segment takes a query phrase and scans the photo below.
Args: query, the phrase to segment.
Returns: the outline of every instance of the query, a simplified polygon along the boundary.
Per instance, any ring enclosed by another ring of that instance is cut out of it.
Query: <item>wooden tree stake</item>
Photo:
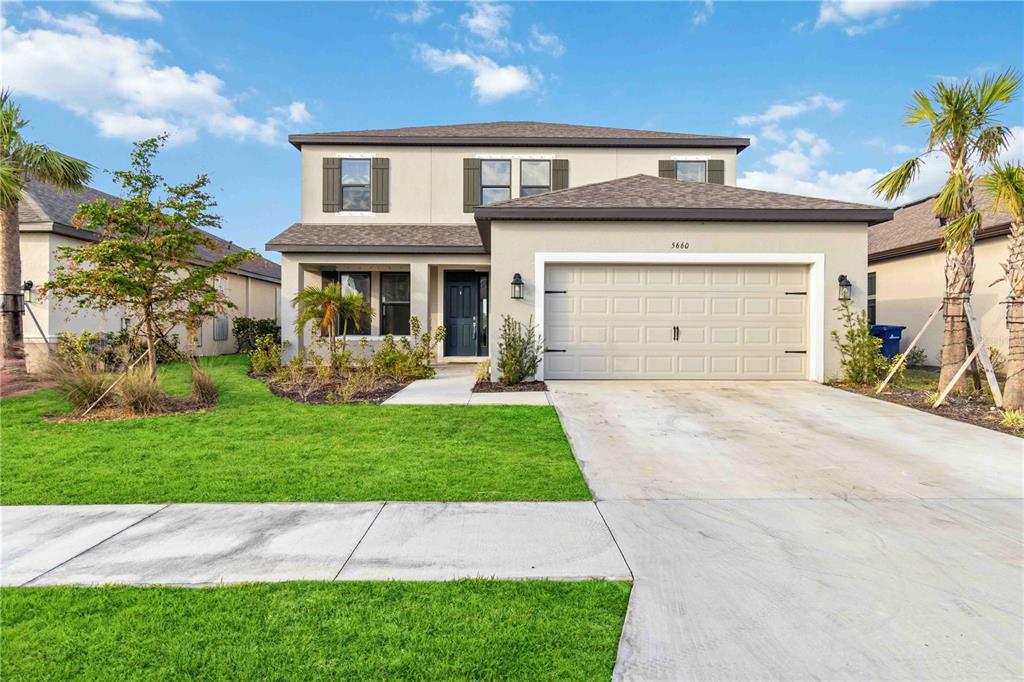
[[[892,378],[903,365],[910,352],[911,352],[921,338],[928,327],[938,314],[943,308],[944,304],[940,303],[939,305],[928,318],[920,330],[909,345],[904,353],[901,354],[899,359],[895,365],[891,368],[888,374],[876,389],[876,395],[881,393],[886,387]]]
[[[979,356],[986,375],[996,408],[1002,408],[1003,403],[1001,392],[987,346],[980,332],[980,325],[976,317],[971,301],[968,299],[965,303],[965,311],[976,350],[980,350]]]

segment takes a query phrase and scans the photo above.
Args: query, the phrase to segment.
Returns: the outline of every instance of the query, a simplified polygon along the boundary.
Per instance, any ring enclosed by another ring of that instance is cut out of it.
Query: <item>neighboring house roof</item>
[[[96,242],[101,236],[94,231],[75,228],[73,218],[80,204],[93,202],[100,199],[116,202],[120,199],[113,195],[88,187],[72,192],[64,191],[29,177],[18,211],[21,232],[53,232],[77,239]],[[257,256],[240,264],[233,271],[240,274],[279,283],[281,279],[281,269],[279,265],[261,256]],[[243,249],[236,245],[204,230],[199,230],[215,242],[214,249],[201,246],[197,249],[197,257],[204,262],[210,262],[225,255]]]
[[[485,253],[476,224],[327,224],[295,223],[266,244],[266,249],[282,252],[306,252],[329,251],[379,253]]]
[[[873,262],[940,249],[942,244],[943,229],[935,213],[934,206],[937,194],[896,208],[893,220],[877,224],[868,229],[868,262]],[[979,191],[975,196],[977,208],[982,212],[982,223],[976,238],[981,239],[1009,234],[1012,217],[1005,211],[993,211],[991,196]]]
[[[289,141],[298,149],[304,144],[361,145],[434,145],[457,146],[489,145],[502,146],[533,146],[642,147],[708,147],[731,148],[740,151],[750,145],[749,138],[730,137],[606,127],[520,121],[501,121],[497,122],[314,133],[289,135]]]

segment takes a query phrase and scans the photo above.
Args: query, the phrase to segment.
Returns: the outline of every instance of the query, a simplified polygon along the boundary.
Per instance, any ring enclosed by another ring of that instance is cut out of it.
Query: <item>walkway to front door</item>
[[[445,347],[445,356],[484,356],[488,355],[487,338],[488,283],[488,273],[471,271],[446,271],[444,279],[444,323],[446,328]]]

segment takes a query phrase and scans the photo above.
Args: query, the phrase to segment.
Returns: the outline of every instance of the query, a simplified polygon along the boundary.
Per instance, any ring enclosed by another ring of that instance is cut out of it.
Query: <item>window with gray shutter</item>
[[[566,159],[554,159],[552,162],[552,167],[551,190],[557,190],[569,188],[569,161]]]
[[[658,165],[658,176],[662,178],[667,178],[676,179],[676,162],[672,160],[659,160]]]
[[[213,341],[224,341],[228,339],[229,333],[229,318],[224,316],[214,318],[213,329]]]
[[[724,185],[725,167],[724,160],[718,159],[719,160],[712,159],[707,161],[707,183],[720,184]]]
[[[377,213],[384,213],[389,212],[389,158],[372,158],[372,179],[371,183],[372,203],[372,212]]]
[[[325,157],[323,160],[323,212],[328,213],[334,213],[340,211],[341,173],[341,160],[338,158],[329,158]]]
[[[464,212],[469,213],[473,212],[477,206],[481,205],[481,160],[474,158],[464,158]]]

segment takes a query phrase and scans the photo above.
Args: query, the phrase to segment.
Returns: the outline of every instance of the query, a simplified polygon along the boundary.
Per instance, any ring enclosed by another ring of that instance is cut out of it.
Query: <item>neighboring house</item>
[[[901,346],[904,350],[942,300],[945,292],[945,252],[942,248],[942,228],[934,211],[935,195],[897,208],[893,220],[872,226],[869,230],[869,281],[873,283],[873,291],[869,293],[869,322],[906,326]],[[991,200],[985,193],[977,193],[976,200],[983,216],[975,247],[975,278],[971,299],[986,343],[1006,353],[1008,341],[1003,302],[1009,293],[1006,281],[990,286],[1005,275],[999,263],[1005,262],[1008,254],[1010,214],[991,211]],[[943,321],[940,314],[930,325],[919,344],[927,354],[926,365],[940,366],[943,335]]]
[[[19,204],[22,280],[33,282],[33,290],[26,292],[27,309],[23,323],[28,368],[33,371],[45,354],[47,343],[53,344],[60,332],[115,332],[131,322],[118,311],[100,312],[75,308],[49,297],[42,299],[38,290],[47,280],[59,260],[58,247],[74,247],[99,238],[95,232],[73,227],[72,219],[79,205],[102,199],[117,201],[117,197],[89,188],[74,192],[65,192],[31,179]],[[258,257],[242,264],[217,283],[237,307],[216,319],[202,321],[200,332],[193,341],[196,355],[213,355],[236,352],[236,347],[231,330],[231,318],[238,316],[279,319],[280,266],[264,258]],[[200,249],[199,259],[210,260],[241,248],[212,234],[217,246],[214,250]],[[182,348],[189,342],[183,329],[176,329]]]
[[[866,303],[867,226],[893,217],[891,209],[736,188],[737,156],[749,144],[748,139],[560,124],[501,122],[491,123],[293,135],[288,139],[301,153],[301,219],[266,245],[282,254],[282,301],[288,301],[304,286],[339,280],[346,289],[362,292],[377,314],[364,331],[374,343],[384,333],[407,334],[410,315],[448,330],[440,361],[471,361],[496,357],[502,316],[536,324],[547,347],[539,378],[825,379],[839,371],[839,358],[827,335],[837,324],[838,277],[846,274],[854,284],[853,297],[861,307]],[[309,341],[294,334],[295,310],[282,304],[283,329],[294,350]]]

